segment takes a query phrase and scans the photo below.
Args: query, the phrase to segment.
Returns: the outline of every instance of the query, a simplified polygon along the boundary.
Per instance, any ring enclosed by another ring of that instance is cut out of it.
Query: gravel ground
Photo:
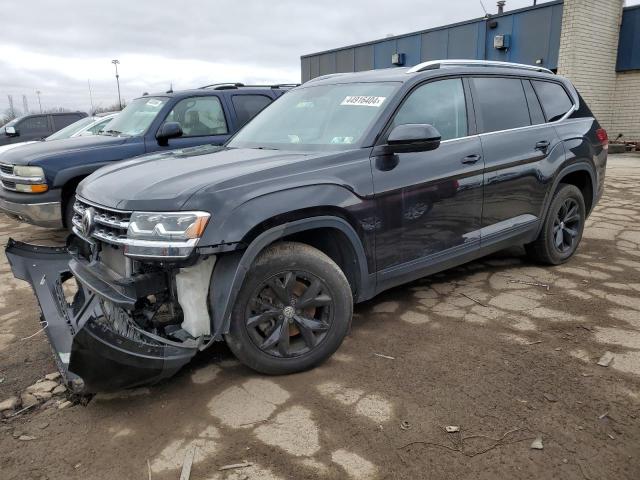
[[[352,332],[336,355],[319,369],[286,377],[262,377],[239,365],[223,345],[204,353],[180,374],[164,384],[113,395],[98,395],[86,406],[39,408],[0,422],[0,475],[1,479],[178,479],[186,454],[195,454],[190,479],[434,479],[639,479],[640,470],[640,156],[611,155],[605,196],[589,220],[578,255],[566,265],[549,269],[530,264],[518,248],[394,289],[357,308]],[[0,263],[0,401],[17,394],[55,369],[45,337],[39,332],[38,306],[27,284],[14,280],[3,254]],[[0,218],[3,243],[9,236],[28,241],[57,242],[63,235]],[[614,357],[608,368],[596,364],[606,351]],[[220,471],[220,467],[246,461],[252,465]],[[445,426],[458,426],[460,432],[446,433]],[[541,440],[543,450],[530,448],[536,439]]]

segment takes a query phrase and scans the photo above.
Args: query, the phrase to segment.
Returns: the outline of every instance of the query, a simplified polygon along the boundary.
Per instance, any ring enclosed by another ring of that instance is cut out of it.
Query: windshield
[[[134,100],[105,127],[101,134],[106,135],[118,136],[122,135],[127,136],[136,136],[144,134],[168,99],[163,97],[143,97]]]
[[[389,82],[385,83],[355,83],[314,86],[298,88],[285,94],[253,119],[226,146],[233,148],[260,148],[298,150],[345,150],[360,147],[363,136],[382,110],[398,87],[400,83]]]
[[[46,141],[62,139],[70,138],[71,136],[90,124],[96,120],[92,117],[86,117],[71,124],[55,133],[51,135],[45,139]]]

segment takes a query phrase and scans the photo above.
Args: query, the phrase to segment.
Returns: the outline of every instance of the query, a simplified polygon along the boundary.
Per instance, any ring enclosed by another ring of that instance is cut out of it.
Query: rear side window
[[[405,124],[431,124],[438,130],[441,135],[442,140],[452,139],[467,136],[467,121],[464,91],[461,79],[448,79],[428,83],[419,87],[410,94],[394,118],[393,127]]]
[[[573,104],[565,89],[559,84],[545,81],[532,81],[534,87],[542,105],[547,121],[551,122],[559,119],[570,110]]]
[[[474,92],[474,101],[481,133],[512,129],[531,125],[528,107],[522,82],[520,79],[513,79],[493,77],[473,78]]]
[[[54,130],[55,132],[79,120],[81,117],[77,115],[52,115]]]
[[[232,95],[232,101],[236,114],[238,127],[241,127],[272,102],[272,98],[262,95]]]
[[[536,125],[545,123],[545,118],[539,101],[535,93],[531,84],[529,80],[524,80],[523,84],[528,105],[532,124]]]
[[[25,119],[18,124],[17,127],[22,133],[46,133],[49,131],[49,127],[47,119],[47,116],[43,115],[41,116],[35,116]]]

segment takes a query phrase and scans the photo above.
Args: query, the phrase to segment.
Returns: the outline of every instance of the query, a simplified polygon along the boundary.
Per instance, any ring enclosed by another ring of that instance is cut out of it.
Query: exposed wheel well
[[[86,176],[79,176],[71,179],[63,186],[62,191],[62,198],[61,207],[63,222],[64,226],[67,228],[65,215],[67,203],[73,195],[78,185]]]
[[[559,183],[570,184],[575,186],[580,189],[584,198],[586,211],[589,213],[593,205],[593,186],[590,174],[585,170],[580,170],[569,173],[561,178]]]
[[[311,246],[321,251],[331,258],[339,267],[345,275],[349,283],[354,294],[357,292],[360,286],[359,272],[360,272],[356,253],[351,243],[345,234],[336,228],[325,227],[321,228],[317,228],[296,233],[283,237],[278,241],[291,241],[303,243]]]

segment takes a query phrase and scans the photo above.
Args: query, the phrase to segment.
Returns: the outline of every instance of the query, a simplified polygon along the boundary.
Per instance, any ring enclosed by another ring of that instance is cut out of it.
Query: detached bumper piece
[[[42,312],[41,320],[54,352],[56,363],[68,386],[74,393],[83,394],[116,390],[154,383],[171,376],[192,359],[198,350],[197,345],[186,346],[152,334],[141,329],[133,322],[125,309],[135,300],[112,287],[97,275],[92,275],[90,269],[74,260],[65,247],[48,247],[32,245],[10,239],[5,251],[15,277],[30,283],[38,300]],[[64,282],[78,287],[70,303],[65,297]],[[78,275],[75,283],[70,264]]]

